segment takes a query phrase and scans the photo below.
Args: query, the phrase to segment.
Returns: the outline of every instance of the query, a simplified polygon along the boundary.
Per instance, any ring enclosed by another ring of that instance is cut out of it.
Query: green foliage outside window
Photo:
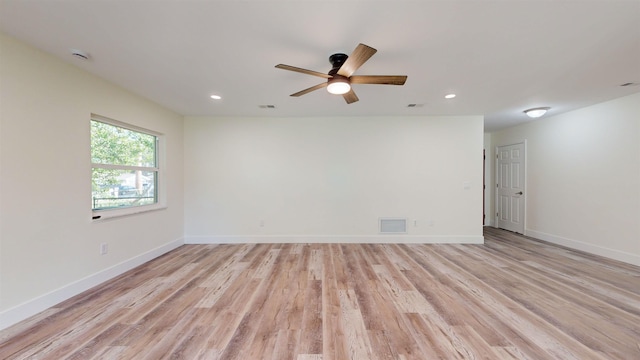
[[[151,204],[157,202],[157,156],[156,152],[157,140],[156,136],[99,121],[91,120],[92,197],[93,201],[92,209],[97,210]]]
[[[91,150],[92,163],[137,166],[155,167],[156,160],[155,147],[156,137],[151,135],[92,120]]]

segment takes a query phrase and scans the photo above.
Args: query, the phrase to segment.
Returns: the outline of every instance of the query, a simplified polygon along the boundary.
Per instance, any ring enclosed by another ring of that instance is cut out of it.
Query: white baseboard
[[[177,239],[159,247],[108,268],[45,294],[8,309],[0,312],[0,331],[41,312],[57,304],[121,274],[168,252],[184,244],[183,239]]]
[[[185,236],[185,244],[230,244],[253,243],[408,243],[431,244],[484,244],[484,238],[482,235],[476,236],[469,236],[465,235],[455,236],[428,236],[406,235],[373,235],[371,236],[359,235],[263,235],[249,235],[245,236]]]
[[[559,236],[542,232],[529,229],[525,229],[525,235],[559,245],[601,256],[638,266],[640,266],[640,255],[633,254],[588,243],[573,239],[566,238]]]

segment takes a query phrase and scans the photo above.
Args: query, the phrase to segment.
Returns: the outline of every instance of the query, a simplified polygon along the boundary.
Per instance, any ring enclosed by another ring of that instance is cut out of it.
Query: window
[[[158,153],[160,134],[104,118],[93,116],[91,122],[91,151],[92,173],[92,210],[105,214],[105,210],[127,209],[158,204],[158,182],[159,178]],[[122,214],[139,211],[129,211]]]

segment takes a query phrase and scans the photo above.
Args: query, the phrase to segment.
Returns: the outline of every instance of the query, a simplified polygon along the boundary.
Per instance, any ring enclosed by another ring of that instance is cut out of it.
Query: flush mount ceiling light
[[[338,75],[334,75],[334,77],[328,81],[327,90],[329,93],[339,95],[345,94],[351,90],[348,78]]]
[[[215,100],[220,100],[221,98],[221,96],[217,95],[211,95],[210,97]]]
[[[452,94],[454,93],[445,95],[445,98],[448,99],[452,99],[456,97],[456,94]]]
[[[537,108],[533,108],[525,110],[524,113],[528,115],[529,117],[533,118],[537,118],[542,116],[551,108],[549,107],[539,107]]]

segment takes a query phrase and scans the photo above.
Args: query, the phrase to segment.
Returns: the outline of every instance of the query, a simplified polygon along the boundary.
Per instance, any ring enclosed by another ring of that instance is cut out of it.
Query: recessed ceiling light
[[[533,118],[537,118],[542,116],[551,108],[549,107],[539,107],[537,108],[533,108],[525,110],[524,113],[528,115],[529,117]]]
[[[221,98],[221,96],[217,95],[211,95],[210,97],[215,100],[220,100]]]
[[[452,94],[454,93],[445,95],[445,98],[448,99],[452,99],[456,97],[456,94]]]

